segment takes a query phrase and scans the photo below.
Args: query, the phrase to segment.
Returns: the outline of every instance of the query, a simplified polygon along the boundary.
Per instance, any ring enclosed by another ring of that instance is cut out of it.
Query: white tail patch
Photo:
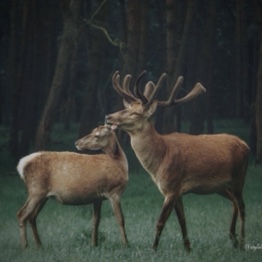
[[[24,173],[24,168],[31,160],[40,155],[42,154],[39,152],[35,152],[37,153],[33,153],[20,159],[20,160],[17,166],[17,170],[20,176],[23,180],[25,180]]]

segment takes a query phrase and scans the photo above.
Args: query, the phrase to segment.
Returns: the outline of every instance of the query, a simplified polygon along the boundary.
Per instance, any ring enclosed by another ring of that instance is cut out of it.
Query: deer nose
[[[75,147],[79,150],[80,150],[80,143],[78,139],[75,143]]]

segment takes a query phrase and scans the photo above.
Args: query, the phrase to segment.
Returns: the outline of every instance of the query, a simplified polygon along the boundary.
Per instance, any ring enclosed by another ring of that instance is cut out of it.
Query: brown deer
[[[127,245],[127,240],[124,223],[124,219],[121,208],[120,199],[121,194],[124,190],[128,179],[128,165],[126,157],[118,141],[112,126],[101,126],[94,129],[92,133],[75,142],[75,146],[80,150],[86,149],[97,150],[101,149],[105,154],[88,155],[71,152],[39,152],[31,154],[21,159],[17,167],[19,174],[24,181],[28,192],[28,197],[25,203],[17,214],[19,222],[22,246],[27,247],[26,223],[28,220],[31,226],[36,244],[40,247],[41,243],[37,230],[36,223],[37,216],[49,197],[54,198],[63,204],[72,205],[80,205],[93,203],[93,222],[92,245],[97,245],[97,237],[102,201],[106,199],[110,200],[114,214],[119,225],[123,243]]]
[[[249,148],[245,142],[235,136],[227,134],[205,135],[192,135],[181,133],[173,133],[165,135],[161,135],[155,130],[152,118],[158,106],[161,107],[167,107],[176,105],[187,102],[206,90],[199,82],[185,97],[179,99],[175,99],[177,93],[182,83],[183,78],[179,77],[167,101],[159,101],[153,98],[166,75],[162,74],[156,86],[152,81],[146,84],[144,93],[142,93],[139,87],[140,80],[144,74],[144,72],[137,78],[134,90],[134,96],[129,89],[130,75],[125,76],[121,87],[119,81],[120,77],[118,71],[113,76],[112,80],[114,89],[124,100],[125,109],[106,116],[107,123],[115,125],[128,133],[131,139],[131,145],[137,157],[156,185],[165,198],[160,216],[156,226],[156,232],[153,247],[156,251],[158,245],[161,233],[168,218],[173,208],[175,209],[182,233],[185,249],[190,251],[190,242],[188,238],[186,224],[182,199],[182,195],[187,193],[204,194],[216,193],[224,197],[233,203],[233,214],[230,229],[230,237],[236,247],[238,244],[235,231],[237,217],[239,212],[241,223],[241,231],[240,242],[243,247],[244,239],[245,209],[242,194],[248,163],[248,156]]]

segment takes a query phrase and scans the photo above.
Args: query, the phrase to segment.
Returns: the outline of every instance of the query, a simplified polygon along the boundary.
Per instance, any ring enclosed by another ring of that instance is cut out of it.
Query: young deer
[[[125,188],[128,178],[128,165],[126,157],[118,141],[112,127],[106,125],[95,128],[92,133],[76,141],[75,146],[80,150],[86,149],[97,150],[101,149],[105,154],[88,155],[69,152],[39,152],[31,154],[21,159],[17,167],[17,169],[27,188],[28,193],[28,197],[25,203],[17,214],[20,228],[20,234],[23,247],[27,247],[26,223],[28,220],[31,226],[36,243],[39,247],[41,243],[37,230],[36,219],[38,214],[46,202],[51,196],[63,204],[72,205],[81,205],[93,203],[93,222],[92,245],[97,245],[97,233],[100,220],[100,214],[102,201],[106,199],[110,200],[115,217],[120,227],[122,241],[127,245],[127,239],[124,224],[124,219],[121,208],[120,197]]]
[[[161,135],[155,130],[152,119],[157,106],[167,107],[183,103],[192,99],[205,91],[204,87],[198,82],[191,92],[181,99],[175,99],[178,90],[182,83],[183,78],[179,77],[167,101],[160,101],[154,100],[154,96],[166,75],[162,75],[156,86],[152,82],[148,82],[143,93],[139,90],[139,82],[144,73],[141,74],[136,81],[134,95],[129,90],[130,75],[125,76],[122,87],[119,82],[120,75],[117,71],[113,76],[113,85],[118,94],[124,98],[124,102],[125,110],[120,111],[106,116],[107,123],[115,125],[129,134],[131,139],[131,145],[137,157],[156,185],[165,198],[160,216],[156,226],[156,233],[153,247],[156,251],[158,245],[161,233],[168,218],[173,208],[175,209],[182,232],[183,239],[186,250],[190,251],[190,242],[188,238],[186,224],[182,199],[182,195],[187,193],[204,194],[216,193],[224,197],[233,203],[233,215],[230,230],[230,238],[237,244],[235,229],[238,211],[240,215],[241,225],[241,233],[240,242],[243,247],[244,238],[245,209],[242,194],[248,162],[248,155],[249,149],[246,143],[235,136],[227,134],[207,135],[192,135],[180,133],[174,133],[166,135]]]

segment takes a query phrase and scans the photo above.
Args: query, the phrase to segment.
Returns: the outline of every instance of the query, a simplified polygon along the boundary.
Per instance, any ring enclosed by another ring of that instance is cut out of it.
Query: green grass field
[[[29,226],[28,227],[29,247],[25,250],[21,250],[20,243],[19,230],[16,217],[17,212],[26,199],[26,191],[23,182],[15,172],[15,166],[7,170],[7,166],[1,161],[0,178],[0,262],[43,261],[49,262],[58,261],[96,261],[175,261],[262,261],[262,167],[251,163],[248,170],[244,193],[244,198],[246,206],[246,250],[242,251],[233,248],[228,237],[232,211],[230,202],[216,195],[200,196],[191,194],[184,196],[184,203],[188,229],[192,247],[192,252],[188,253],[183,248],[181,233],[175,213],[168,220],[162,234],[157,252],[153,251],[152,247],[155,231],[155,227],[163,202],[163,198],[147,174],[138,166],[132,165],[127,188],[122,197],[122,206],[125,217],[127,234],[130,246],[126,247],[121,244],[118,226],[113,216],[109,202],[105,200],[102,209],[102,217],[99,232],[99,247],[90,247],[90,239],[92,227],[91,218],[92,206],[64,206],[52,200],[48,201],[38,218],[38,226],[43,245],[41,249],[36,248]]]

